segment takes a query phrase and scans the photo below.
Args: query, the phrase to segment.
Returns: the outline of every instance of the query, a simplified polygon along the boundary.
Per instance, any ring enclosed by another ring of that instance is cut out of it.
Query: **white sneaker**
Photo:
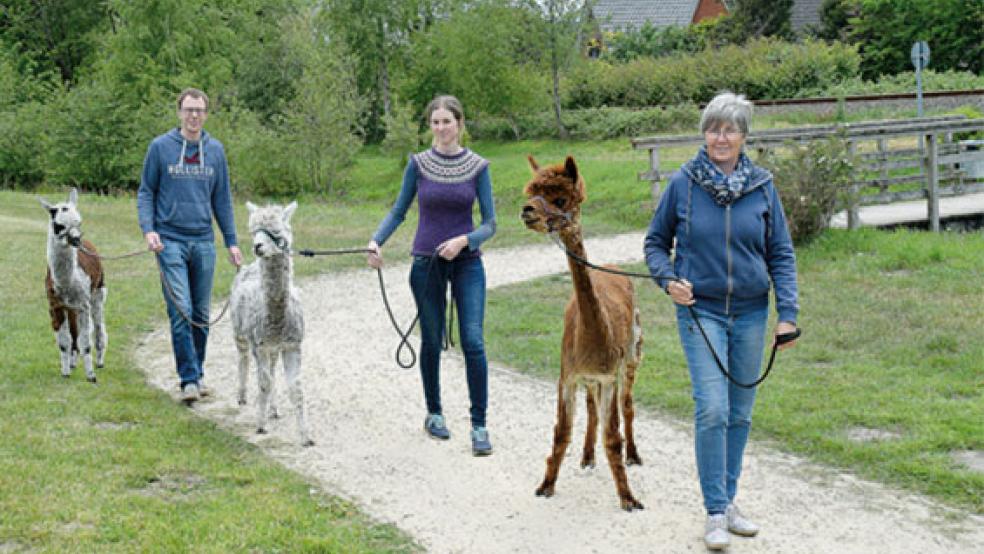
[[[748,537],[755,536],[759,531],[759,526],[745,518],[734,504],[729,504],[725,512],[728,530],[734,534]]]
[[[204,379],[200,379],[198,383],[199,394],[201,398],[212,396],[212,389],[206,385]]]
[[[705,528],[705,533],[704,540],[706,547],[710,550],[724,550],[730,545],[730,537],[727,531],[728,524],[728,520],[725,514],[715,514],[708,516]]]
[[[200,398],[198,386],[194,383],[187,383],[182,389],[181,400],[187,404],[191,405],[190,404],[196,401]]]

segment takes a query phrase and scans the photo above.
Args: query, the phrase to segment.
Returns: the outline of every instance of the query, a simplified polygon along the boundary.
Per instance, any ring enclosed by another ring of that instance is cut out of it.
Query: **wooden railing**
[[[955,133],[984,130],[984,119],[969,120],[959,115],[803,127],[767,130],[750,133],[746,138],[746,148],[760,152],[837,136],[843,137],[858,161],[852,186],[852,205],[847,206],[849,229],[860,226],[858,211],[860,205],[881,204],[923,198],[927,198],[927,213],[931,230],[939,231],[939,198],[984,191],[984,178],[969,176],[966,170],[967,164],[984,163],[984,149],[975,150],[952,140]],[[700,134],[635,138],[631,141],[634,149],[644,149],[649,151],[650,169],[638,175],[640,179],[650,181],[653,200],[658,201],[662,176],[659,170],[660,148],[699,144],[705,142]],[[922,184],[914,189],[890,190],[908,184]],[[893,148],[890,141],[906,143]]]

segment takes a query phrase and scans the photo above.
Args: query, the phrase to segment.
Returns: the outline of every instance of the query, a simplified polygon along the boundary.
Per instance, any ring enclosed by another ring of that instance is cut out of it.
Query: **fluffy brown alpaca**
[[[620,409],[624,413],[625,443],[625,461],[629,464],[642,464],[633,437],[634,410],[631,392],[637,368],[641,360],[641,329],[631,281],[624,276],[589,270],[568,256],[574,291],[566,309],[563,334],[557,410],[552,452],[548,458],[545,477],[535,493],[539,496],[552,496],[565,451],[570,443],[575,406],[577,383],[584,383],[586,390],[588,421],[581,466],[594,466],[599,405],[604,428],[604,445],[622,508],[628,511],[644,508],[633,496],[629,487],[622,455],[622,438],[619,427]],[[585,199],[585,187],[573,157],[568,156],[563,164],[541,168],[533,158],[528,157],[534,176],[524,189],[528,199],[522,210],[522,218],[528,228],[541,233],[557,233],[568,251],[583,259],[587,259],[580,224],[580,207]]]

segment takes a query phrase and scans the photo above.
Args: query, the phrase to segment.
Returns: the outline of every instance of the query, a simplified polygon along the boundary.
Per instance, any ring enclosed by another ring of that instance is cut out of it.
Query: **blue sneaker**
[[[440,414],[429,414],[425,420],[424,425],[424,429],[432,438],[440,440],[445,440],[449,439],[450,435],[449,431],[446,426],[443,416]]]
[[[474,456],[486,456],[491,455],[493,450],[486,427],[474,427],[471,432],[472,450]]]

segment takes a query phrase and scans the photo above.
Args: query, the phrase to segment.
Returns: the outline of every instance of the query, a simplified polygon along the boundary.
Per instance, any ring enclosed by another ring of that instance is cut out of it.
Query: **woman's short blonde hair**
[[[726,123],[733,125],[741,131],[743,135],[747,135],[751,124],[753,105],[744,95],[737,95],[729,91],[725,91],[715,96],[707,105],[702,113],[700,121],[700,129],[701,133],[716,129]]]

